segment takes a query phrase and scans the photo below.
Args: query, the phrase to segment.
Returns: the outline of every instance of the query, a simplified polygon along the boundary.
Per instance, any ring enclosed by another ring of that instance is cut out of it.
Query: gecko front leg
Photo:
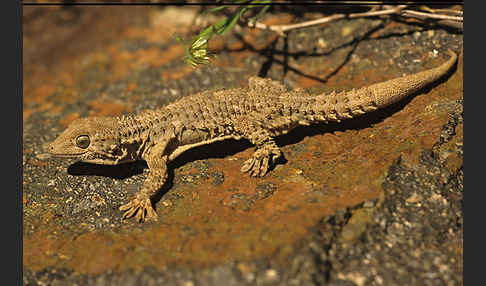
[[[153,208],[151,199],[164,184],[167,178],[167,156],[163,156],[164,151],[167,144],[156,144],[145,159],[147,162],[150,172],[143,184],[142,188],[129,203],[122,205],[119,209],[124,212],[123,219],[126,219],[135,216],[138,222],[143,222],[147,219],[157,220],[157,214]]]

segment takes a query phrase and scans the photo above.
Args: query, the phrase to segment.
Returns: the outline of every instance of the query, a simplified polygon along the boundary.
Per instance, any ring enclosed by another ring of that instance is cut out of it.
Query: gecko
[[[255,149],[251,157],[242,164],[241,171],[255,177],[263,177],[280,157],[284,154],[275,141],[275,137],[285,134],[300,125],[321,124],[349,119],[386,107],[415,94],[438,80],[450,71],[457,61],[457,55],[449,49],[450,58],[438,67],[348,91],[310,96],[302,89],[290,90],[278,81],[257,77],[249,77],[247,87],[202,92],[184,97],[172,103],[153,110],[146,110],[136,114],[113,117],[90,117],[75,119],[48,147],[48,151],[53,157],[72,158],[95,164],[113,165],[136,160],[146,160],[149,172],[141,188],[129,202],[120,206],[119,210],[124,212],[122,218],[127,219],[133,217],[140,222],[158,219],[152,200],[168,179],[167,164],[186,150],[199,146],[227,139],[248,139]]]

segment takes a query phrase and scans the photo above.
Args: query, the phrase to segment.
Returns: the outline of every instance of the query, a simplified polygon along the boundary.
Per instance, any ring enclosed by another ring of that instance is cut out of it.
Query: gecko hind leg
[[[259,117],[256,118],[251,116],[246,116],[235,122],[235,130],[245,138],[249,140],[255,146],[255,151],[249,159],[244,162],[241,168],[241,172],[248,172],[251,177],[263,177],[279,158],[283,157],[283,153],[275,143],[272,132],[264,127],[266,115],[264,114],[259,114]],[[256,86],[254,88],[258,87],[258,81],[264,79],[254,79]]]
[[[283,157],[283,153],[273,140],[271,140],[257,147],[255,151],[249,159],[242,164],[241,171],[244,172],[249,172],[250,176],[257,177],[263,177],[267,173],[269,169],[279,158]]]

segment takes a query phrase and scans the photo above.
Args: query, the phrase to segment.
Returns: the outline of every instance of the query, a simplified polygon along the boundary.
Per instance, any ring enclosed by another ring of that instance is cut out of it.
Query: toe
[[[146,218],[152,219],[156,221],[157,221],[157,214],[154,209],[150,206],[146,209],[147,213],[146,216],[148,217]]]
[[[131,208],[132,207],[132,203],[130,202],[128,203],[123,205],[119,207],[120,212],[121,211],[125,211]]]
[[[252,169],[252,176],[257,177],[259,175],[262,161],[261,159],[257,159]]]
[[[142,209],[138,209],[140,210],[138,211],[135,217],[136,219],[139,223],[143,223],[145,219],[144,213],[146,212]]]
[[[123,219],[126,219],[132,217],[138,210],[138,208],[136,207],[132,207],[132,208],[126,211],[123,215]]]
[[[252,158],[249,159],[243,163],[242,168],[241,166],[241,171],[243,172],[247,172],[253,167],[255,160]]]
[[[259,176],[261,177],[265,175],[268,169],[269,161],[270,161],[269,157],[265,157],[263,160],[262,164],[259,171]]]

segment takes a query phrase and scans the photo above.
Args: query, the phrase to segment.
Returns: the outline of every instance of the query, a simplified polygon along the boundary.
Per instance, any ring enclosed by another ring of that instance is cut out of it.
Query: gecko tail
[[[365,87],[344,92],[318,95],[314,107],[316,115],[311,115],[312,118],[316,118],[321,121],[339,121],[356,117],[363,114],[371,112],[377,109],[386,107],[414,94],[433,83],[445,75],[455,66],[457,59],[457,55],[452,50],[448,50],[450,58],[444,63],[438,67],[414,74],[397,78]]]
[[[395,103],[413,94],[414,94],[435,82],[448,73],[455,65],[457,61],[457,54],[450,49],[448,51],[450,57],[446,62],[439,66],[425,71],[375,84],[368,86],[364,92],[369,93],[373,97],[378,108],[382,108]]]

